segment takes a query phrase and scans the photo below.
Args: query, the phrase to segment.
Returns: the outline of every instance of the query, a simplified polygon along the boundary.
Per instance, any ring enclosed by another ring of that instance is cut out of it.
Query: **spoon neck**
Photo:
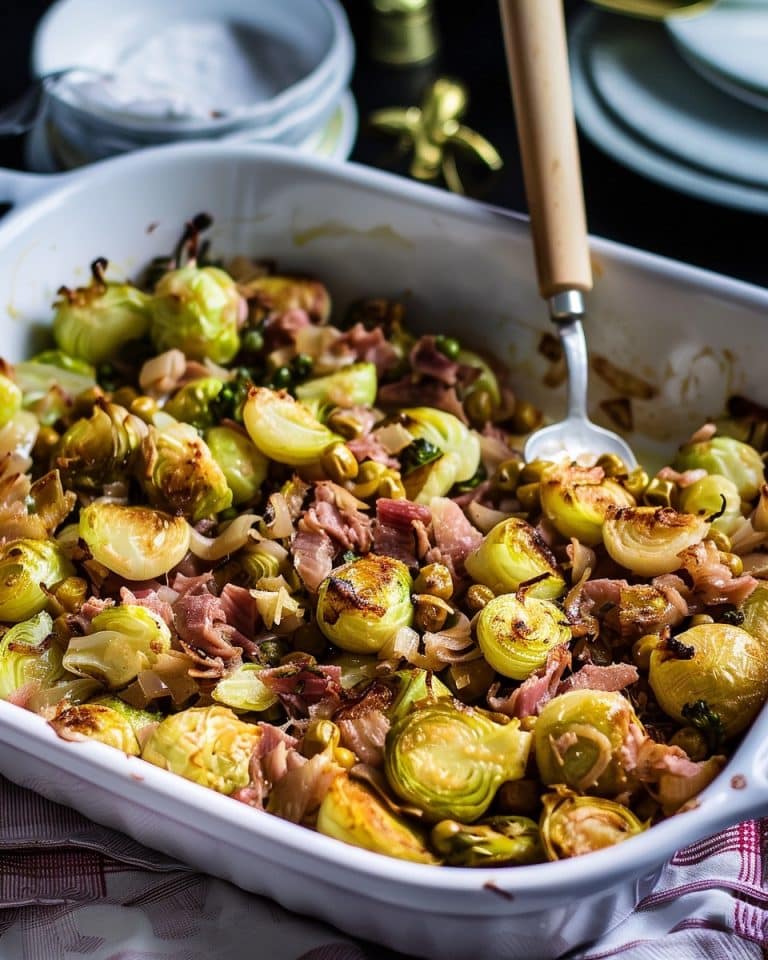
[[[587,404],[588,372],[588,357],[585,337],[579,315],[571,314],[569,318],[558,319],[559,333],[568,371],[568,419],[588,419]]]

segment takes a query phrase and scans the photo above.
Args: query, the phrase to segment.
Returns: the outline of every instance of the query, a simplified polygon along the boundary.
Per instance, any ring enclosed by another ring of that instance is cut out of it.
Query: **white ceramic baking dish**
[[[309,270],[328,280],[337,306],[358,295],[406,296],[413,325],[458,334],[509,361],[521,390],[557,414],[563,398],[540,383],[547,364],[535,348],[548,322],[537,296],[527,225],[524,219],[369,169],[328,164],[273,147],[230,147],[201,144],[143,152],[56,177],[0,173],[0,197],[17,205],[0,225],[1,352],[13,360],[27,353],[47,320],[56,287],[86,278],[88,264],[98,255],[108,256],[116,273],[134,273],[152,256],[171,250],[182,222],[203,209],[215,217],[213,240],[216,251],[275,257],[284,268]],[[552,958],[594,937],[621,919],[650,886],[660,865],[679,847],[768,808],[768,709],[763,711],[722,775],[702,796],[700,806],[610,850],[559,863],[491,870],[435,868],[377,856],[279,820],[99,744],[61,742],[41,718],[0,701],[0,771],[10,779],[241,887],[271,896],[289,908],[328,920],[344,930],[409,953],[446,960]],[[761,345],[768,303],[766,291],[597,239],[593,241],[597,279],[587,327],[592,349],[658,385],[656,401],[636,404],[636,423],[667,443],[721,408],[728,393],[737,390],[765,403],[768,397]],[[607,393],[598,382],[593,400]]]

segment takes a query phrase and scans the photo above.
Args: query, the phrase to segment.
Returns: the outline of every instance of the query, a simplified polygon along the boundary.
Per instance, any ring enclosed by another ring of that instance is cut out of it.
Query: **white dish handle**
[[[0,168],[0,203],[20,207],[58,187],[69,174],[38,174],[3,168]]]

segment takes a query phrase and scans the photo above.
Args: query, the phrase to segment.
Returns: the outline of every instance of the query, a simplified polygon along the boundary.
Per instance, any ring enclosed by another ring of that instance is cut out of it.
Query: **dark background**
[[[520,211],[526,208],[515,138],[514,123],[504,58],[496,0],[434,0],[441,41],[439,56],[429,65],[405,69],[388,67],[373,62],[369,55],[371,16],[368,0],[343,0],[357,41],[358,56],[352,88],[360,111],[360,132],[352,160],[405,172],[408,164],[397,156],[392,143],[366,128],[366,118],[374,108],[419,102],[421,93],[433,78],[442,73],[459,77],[470,88],[470,105],[464,121],[495,144],[506,163],[502,172],[486,186],[482,199]],[[607,157],[582,137],[581,150],[589,228],[593,233],[768,286],[768,258],[765,240],[766,218],[717,206],[670,191],[630,172]],[[0,7],[0,104],[20,95],[30,82],[29,55],[34,26],[50,4],[44,0],[6,0]],[[0,165],[23,168],[21,140],[0,140]],[[566,0],[567,15],[571,18],[584,4],[583,0]]]

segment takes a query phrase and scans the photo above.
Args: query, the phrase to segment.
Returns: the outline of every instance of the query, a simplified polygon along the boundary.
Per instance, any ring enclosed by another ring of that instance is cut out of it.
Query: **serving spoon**
[[[534,432],[525,444],[524,455],[527,462],[535,459],[593,461],[603,453],[617,454],[631,470],[638,464],[630,447],[620,436],[591,422],[587,412],[588,363],[586,343],[581,321],[585,311],[583,294],[593,288],[580,167],[571,92],[564,19],[561,0],[500,0],[506,48],[531,225],[540,295],[548,302],[550,317],[557,327],[568,371],[568,410],[566,419]]]

